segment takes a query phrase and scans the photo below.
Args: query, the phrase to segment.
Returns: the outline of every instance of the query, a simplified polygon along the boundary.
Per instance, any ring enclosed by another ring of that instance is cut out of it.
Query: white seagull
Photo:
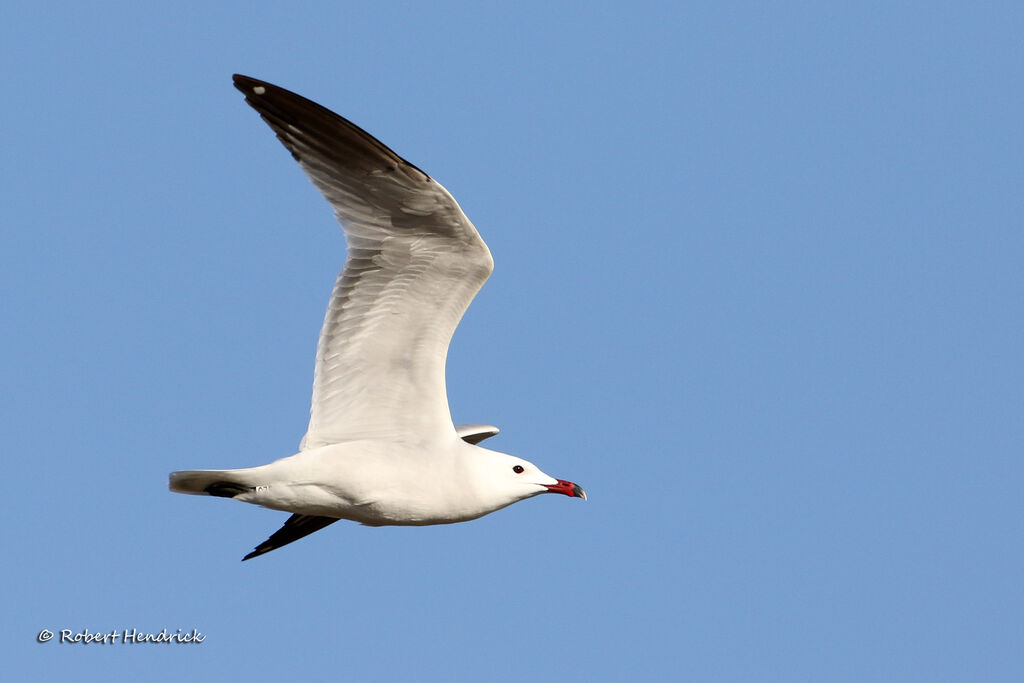
[[[553,492],[586,499],[581,486],[549,476],[528,461],[475,445],[499,431],[490,425],[452,425],[445,387],[445,362],[451,336],[472,299],[492,272],[493,260],[485,243],[452,196],[437,182],[357,126],[316,103],[274,85],[236,74],[233,83],[273,130],[333,208],[347,238],[347,259],[333,289],[317,347],[310,421],[298,453],[261,466],[243,469],[178,471],[170,474],[169,487],[174,492],[225,497],[293,514],[278,531],[242,559],[247,560],[287,544],[343,518],[371,526],[445,524],[472,520],[537,494]]]

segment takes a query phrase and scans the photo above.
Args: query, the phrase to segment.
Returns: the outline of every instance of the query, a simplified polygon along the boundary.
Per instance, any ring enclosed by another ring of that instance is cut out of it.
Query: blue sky
[[[24,3],[3,8],[0,209],[0,436],[5,457],[3,670],[19,679],[166,678],[413,680],[1017,681],[1024,677],[1023,511],[1024,177],[1022,11],[1017,3],[568,3],[182,3]],[[229,81],[235,71],[268,80],[316,100],[361,125],[450,189],[491,247],[497,268],[458,329],[449,354],[448,385],[454,420],[500,425],[494,445],[586,487],[590,501],[541,496],[465,525],[376,530],[342,523],[244,565],[238,560],[281,524],[286,515],[228,501],[169,494],[166,473],[180,468],[253,466],[293,453],[306,426],[316,334],[345,247],[329,208]],[[200,645],[75,645],[35,642],[39,630],[202,631]]]

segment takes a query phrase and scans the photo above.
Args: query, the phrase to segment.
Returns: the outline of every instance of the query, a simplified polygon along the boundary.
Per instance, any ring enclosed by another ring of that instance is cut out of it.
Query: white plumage
[[[330,203],[345,232],[349,255],[332,292],[317,349],[310,422],[297,454],[253,469],[180,471],[170,474],[171,491],[226,497],[294,513],[283,527],[244,559],[270,551],[344,518],[370,525],[424,525],[468,521],[539,493],[554,492],[585,498],[583,490],[573,483],[552,478],[527,461],[474,445],[499,431],[489,425],[452,425],[445,388],[445,362],[450,339],[463,313],[494,267],[490,252],[477,231],[445,188],[355,125],[315,103],[270,84],[236,74],[233,80]]]

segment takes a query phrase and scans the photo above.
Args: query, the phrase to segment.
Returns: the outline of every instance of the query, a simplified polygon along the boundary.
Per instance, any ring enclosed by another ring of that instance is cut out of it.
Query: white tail
[[[197,495],[211,495],[221,497],[232,497],[252,490],[256,484],[251,481],[252,477],[250,470],[199,470],[179,471],[171,473],[169,479],[169,489],[174,492]]]

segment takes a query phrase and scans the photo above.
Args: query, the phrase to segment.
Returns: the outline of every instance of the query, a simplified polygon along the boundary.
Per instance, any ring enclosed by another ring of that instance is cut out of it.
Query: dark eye
[[[524,467],[520,465],[516,465],[513,467],[513,471],[518,474],[524,472]]]

